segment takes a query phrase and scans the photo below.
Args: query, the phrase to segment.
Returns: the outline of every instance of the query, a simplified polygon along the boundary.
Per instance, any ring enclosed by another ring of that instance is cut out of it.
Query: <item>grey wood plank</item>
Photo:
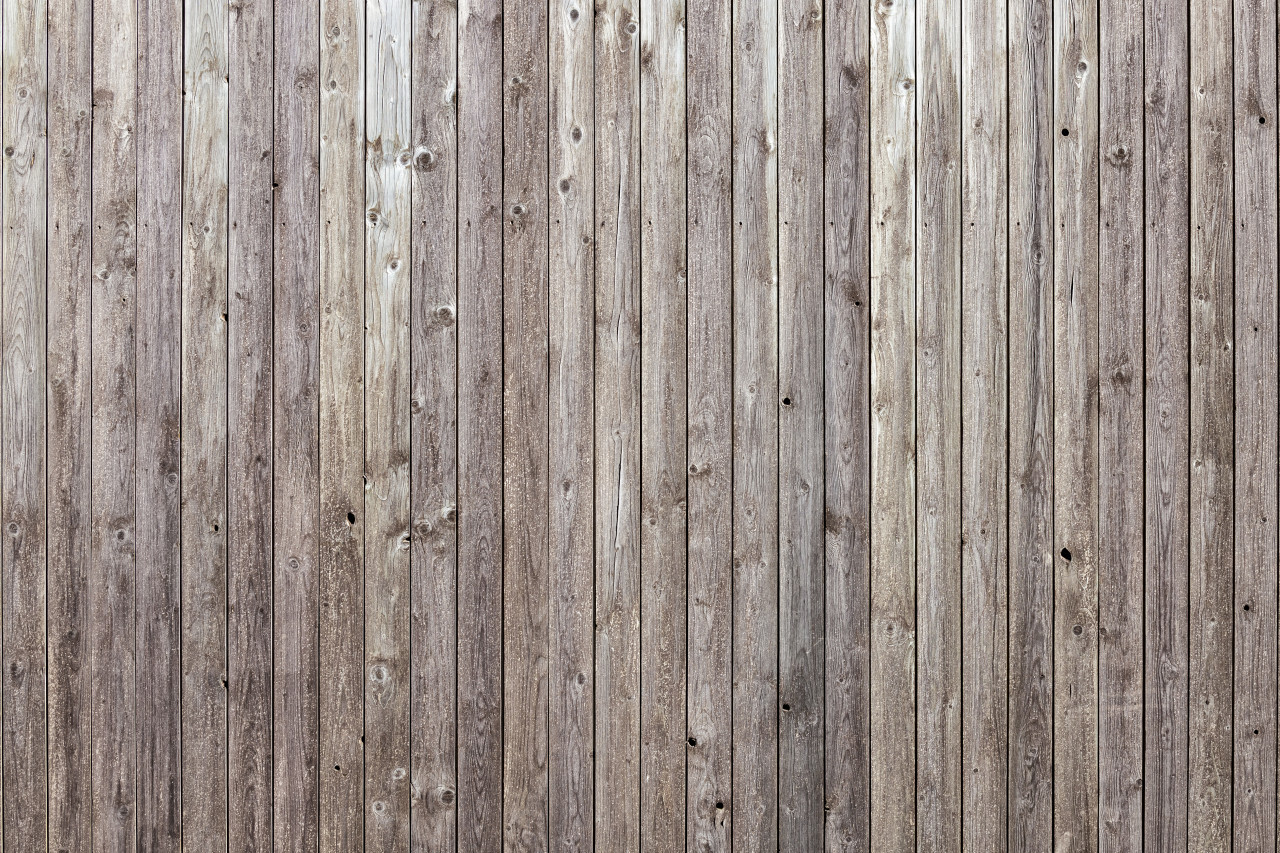
[[[1053,835],[1054,677],[1054,476],[1055,310],[1054,127],[1055,55],[1053,4],[1037,0],[1010,3],[1009,93],[1009,465],[1010,570],[1009,577],[1009,793],[1010,849],[1022,851],[1051,848]]]
[[[870,434],[870,105],[870,3],[834,0],[825,9],[825,248],[825,391],[825,647],[826,651],[825,742],[825,849],[829,851],[866,851],[870,849],[870,525],[871,521]]]
[[[640,357],[640,65],[638,8],[634,0],[602,0],[596,4],[595,51],[595,184],[596,190],[595,391],[596,664],[595,803],[600,804],[595,813],[595,845],[605,853],[639,849],[640,789]]]
[[[543,851],[549,848],[548,732],[549,652],[548,478],[549,474],[548,352],[549,272],[548,243],[549,208],[547,35],[549,23],[546,3],[512,0],[503,8],[503,213],[503,345],[504,441],[503,452],[504,594],[503,845],[505,851]]]
[[[686,850],[719,853],[729,850],[732,725],[732,375],[732,184],[731,27],[729,5],[715,0],[691,0],[686,15],[686,160],[687,333],[687,561],[687,656],[686,717],[688,733],[699,745],[686,756]]]
[[[777,787],[778,721],[777,670],[778,656],[778,461],[778,275],[777,44],[778,4],[756,0],[735,0],[733,7],[733,206],[734,344],[733,647],[732,846],[741,850],[776,849],[778,841]]]
[[[274,439],[273,451],[274,657],[273,697],[274,849],[285,853],[312,851],[318,847],[319,755],[319,451],[319,157],[319,6],[309,0],[277,0],[274,15],[274,283],[273,333]]]
[[[1179,848],[1188,844],[1187,776],[1188,772],[1188,613],[1189,447],[1188,414],[1189,221],[1188,8],[1164,0],[1150,0],[1145,4],[1144,51],[1151,60],[1145,66],[1145,313],[1146,414],[1145,511],[1145,648],[1144,849],[1152,851]]]
[[[7,849],[38,850],[47,845],[46,643],[45,326],[47,175],[46,131],[47,67],[46,3],[42,0],[12,0],[4,5],[3,50],[3,131],[6,153],[3,163],[3,227],[2,248],[3,366],[0,418],[4,464],[1,488],[5,539],[2,551],[3,627],[3,801],[0,839]]]
[[[962,419],[961,520],[963,608],[962,719],[964,786],[962,840],[965,849],[1001,850],[1007,846],[1008,646],[1007,360],[1007,189],[1000,177],[1008,167],[1006,7],[990,0],[967,0],[962,7],[962,188]]]
[[[411,162],[412,4],[406,0],[376,0],[366,4],[366,158],[365,189],[368,224],[365,257],[365,520],[365,848],[378,851],[405,851],[409,847],[410,799],[410,604],[412,597],[410,511],[410,397],[411,393],[410,294],[412,205]]]
[[[1143,345],[1143,119],[1143,9],[1138,0],[1106,0],[1099,6],[1099,371],[1099,624],[1098,657],[1099,851],[1110,853],[1140,849],[1143,835],[1143,608],[1137,606],[1143,595],[1144,358]]]
[[[1098,603],[1097,574],[1098,430],[1098,97],[1094,74],[1098,64],[1097,6],[1069,1],[1054,6],[1055,120],[1058,131],[1053,137],[1054,282],[1053,477],[1054,571],[1053,800],[1054,850],[1096,851],[1098,843],[1097,673]]]
[[[1235,850],[1270,850],[1276,843],[1277,574],[1277,422],[1277,310],[1276,293],[1277,197],[1276,12],[1274,4],[1243,0],[1233,4],[1234,234],[1234,441],[1229,451],[1234,465],[1234,579],[1233,626],[1234,634],[1232,835]]]
[[[231,6],[228,37],[229,91],[228,186],[227,495],[227,516],[228,844],[230,849],[265,853],[273,848],[272,695],[273,687],[272,482],[273,402],[273,257],[272,253],[273,207],[272,168],[274,91],[272,45],[272,10],[264,3]]]
[[[488,853],[501,847],[503,827],[502,774],[503,523],[502,442],[504,428],[502,386],[503,308],[502,257],[496,249],[502,243],[502,125],[502,4],[497,0],[477,0],[459,8],[458,233],[458,445],[459,449],[458,664],[458,804],[458,853]]]
[[[138,93],[137,158],[148,167],[138,170],[137,329],[137,523],[137,572],[136,629],[138,734],[137,833],[139,848],[158,851],[178,851],[182,841],[181,513],[182,275],[184,238],[183,211],[183,38],[181,0],[146,0],[138,6]]]
[[[916,48],[918,57],[917,187],[916,394],[917,446],[916,464],[917,624],[916,798],[917,844],[918,853],[949,853],[960,848],[961,772],[961,681],[960,492],[960,379],[960,295],[961,193],[960,8],[959,0],[940,0],[917,8]]]
[[[871,302],[871,674],[871,848],[886,853],[906,853],[916,847],[914,802],[916,753],[915,706],[915,563],[916,559],[915,410],[916,337],[915,320],[915,145],[916,9],[913,0],[899,3],[881,2],[872,6],[871,71],[871,233],[870,248]]]
[[[452,850],[456,847],[457,777],[457,536],[457,382],[454,368],[457,358],[457,125],[456,121],[457,9],[453,3],[434,0],[413,5],[411,180],[413,225],[411,281],[411,517],[413,522],[411,660],[411,849],[419,851]]]
[[[92,568],[92,470],[84,461],[92,458],[91,409],[92,352],[91,345],[93,261],[92,196],[93,4],[66,0],[53,0],[48,5],[48,199],[46,245],[48,278],[45,286],[47,335],[46,361],[47,617],[48,844],[51,849],[89,850],[96,805],[93,795],[93,667],[91,607],[95,591],[89,580]]]
[[[819,851],[823,849],[824,765],[824,493],[824,299],[822,234],[824,209],[823,140],[823,34],[821,5],[807,0],[787,0],[779,4],[778,63],[779,277],[779,594],[779,848],[794,851]]]
[[[1198,5],[1197,24],[1191,32],[1190,81],[1190,235],[1190,454],[1190,569],[1188,703],[1188,847],[1196,850],[1221,851],[1232,847],[1234,579],[1234,381],[1233,209],[1232,150],[1233,118],[1232,3],[1212,2]]]
[[[640,549],[641,553],[640,710],[640,837],[643,848],[676,851],[684,845],[686,754],[700,748],[696,736],[686,734],[687,598],[686,539],[686,350],[685,53],[683,0],[640,0],[641,295],[641,442]]]
[[[364,300],[365,237],[364,94],[365,52],[365,6],[356,0],[323,0],[320,5],[320,70],[319,399],[319,652],[319,799],[318,850],[328,853],[360,848],[364,842],[364,724],[365,469]]]
[[[130,131],[138,119],[137,80],[137,10],[132,0],[97,0],[93,10],[93,81],[92,310],[92,451],[90,459],[92,474],[91,563],[89,571],[90,621],[87,638],[90,647],[92,823],[90,850],[104,853],[136,849],[137,732],[135,667],[135,357],[137,221],[136,138]]]
[[[554,850],[593,850],[594,824],[594,625],[594,537],[594,179],[594,7],[583,0],[563,0],[549,4],[549,79],[548,180],[556,181],[554,193],[548,188],[549,250],[549,568],[550,576],[549,695],[549,838]]]

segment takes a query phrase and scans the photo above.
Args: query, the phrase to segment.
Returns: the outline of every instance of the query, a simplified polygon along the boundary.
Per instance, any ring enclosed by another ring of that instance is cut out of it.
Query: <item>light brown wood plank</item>
[[[318,846],[319,756],[319,462],[318,458],[319,308],[319,5],[309,0],[278,0],[275,6],[274,221],[274,457],[273,461],[274,649],[273,707],[274,721],[274,849],[283,853],[308,853]]]
[[[594,641],[593,610],[594,592],[594,361],[594,102],[593,98],[594,8],[584,0],[565,0],[549,4],[549,180],[555,181],[555,192],[548,192],[550,224],[549,245],[549,532],[550,566],[549,684],[550,692],[549,777],[550,802],[549,831],[551,848],[568,851],[593,849],[594,825]]]
[[[501,254],[495,250],[502,242],[502,127],[502,4],[496,0],[469,0],[459,5],[458,356],[459,531],[458,596],[458,804],[458,853],[489,853],[500,848],[503,828],[502,695],[503,520],[502,445],[504,427],[502,387],[503,295]]]
[[[1003,850],[1008,842],[1007,795],[1008,582],[1007,421],[1008,403],[1007,188],[998,177],[1008,169],[1006,7],[991,0],[966,0],[962,7],[962,144],[962,423],[961,518],[963,614],[962,763],[965,781],[962,808],[962,842],[965,849]]]
[[[95,591],[89,580],[92,570],[92,470],[83,460],[92,458],[91,416],[93,239],[91,194],[93,102],[92,26],[93,3],[53,0],[48,4],[48,175],[46,316],[47,330],[46,369],[47,618],[48,844],[51,849],[90,850],[96,802],[93,797],[93,640],[96,636],[89,614]]]
[[[916,469],[917,617],[916,797],[917,845],[918,853],[946,853],[960,848],[961,771],[961,680],[960,493],[954,486],[960,478],[960,245],[961,241],[959,164],[961,155],[960,68],[960,2],[945,0],[917,8],[916,43],[918,62],[917,180],[916,397],[917,441]]]
[[[734,0],[733,15],[734,320],[733,673],[732,846],[740,850],[773,849],[777,847],[778,661],[778,463],[778,272],[777,48],[778,4],[756,0]]]
[[[365,256],[365,548],[365,848],[378,851],[408,850],[410,814],[410,603],[412,599],[410,509],[410,407],[411,403],[410,294],[412,205],[411,162],[412,4],[406,0],[377,0],[366,4],[366,214],[368,223]]]
[[[732,199],[731,30],[729,5],[713,0],[692,0],[686,11],[686,169],[687,325],[687,580],[687,656],[686,717],[688,733],[699,745],[686,756],[685,850],[724,853],[730,845],[729,803],[732,748],[732,621]]]
[[[595,803],[611,805],[595,810],[595,845],[604,853],[638,850],[640,809],[640,367],[640,66],[638,6],[634,0],[600,0],[596,7],[595,46],[595,108],[596,264],[595,317],[596,645]]]
[[[364,87],[365,61],[364,4],[353,0],[323,0],[320,5],[320,60],[319,409],[319,670],[319,851],[329,853],[358,848],[364,843],[364,709],[365,484],[364,285],[365,244]]]
[[[1234,245],[1232,137],[1233,131],[1232,3],[1210,2],[1199,6],[1198,21],[1191,31],[1190,173],[1191,259],[1190,378],[1190,583],[1188,763],[1188,848],[1209,851],[1229,850],[1232,845],[1233,684],[1234,452]]]
[[[684,843],[686,753],[700,748],[696,736],[686,733],[687,598],[686,539],[686,408],[685,133],[684,0],[640,0],[641,295],[641,471],[640,736],[640,837],[643,848],[677,851]]]
[[[263,4],[232,5],[229,22],[228,259],[227,492],[228,780],[228,844],[230,849],[266,853],[272,849],[273,794],[272,709],[273,671],[272,492],[273,390],[273,259],[272,250],[273,208],[272,167],[274,98],[270,9]]]
[[[1234,637],[1232,834],[1234,850],[1267,850],[1276,845],[1277,574],[1277,421],[1277,304],[1274,284],[1277,273],[1277,205],[1276,12],[1273,4],[1242,0],[1233,5],[1234,231],[1234,441],[1230,451],[1235,474],[1233,523],[1234,597],[1232,608]]]
[[[830,851],[866,851],[870,849],[870,526],[871,522],[870,431],[870,103],[870,3],[835,0],[825,10],[825,271],[825,498],[826,628],[825,850]]]
[[[1188,8],[1165,0],[1147,0],[1144,19],[1145,71],[1145,294],[1146,434],[1145,631],[1144,849],[1150,851],[1177,849],[1188,844],[1188,567],[1189,399],[1189,256]]]
[[[426,851],[455,849],[457,797],[457,536],[457,380],[453,367],[457,359],[457,8],[453,3],[433,0],[413,5],[412,138],[414,145],[411,178],[413,225],[411,284],[411,509],[413,522],[411,661],[411,849]]]

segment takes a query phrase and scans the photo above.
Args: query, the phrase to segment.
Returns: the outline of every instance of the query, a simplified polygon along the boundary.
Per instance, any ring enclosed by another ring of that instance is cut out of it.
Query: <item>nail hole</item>
[[[697,741],[695,737],[689,737],[688,742],[690,746],[695,746],[697,745]]]
[[[1068,561],[1072,560],[1072,555],[1068,548],[1063,548],[1060,553],[1063,558]]]

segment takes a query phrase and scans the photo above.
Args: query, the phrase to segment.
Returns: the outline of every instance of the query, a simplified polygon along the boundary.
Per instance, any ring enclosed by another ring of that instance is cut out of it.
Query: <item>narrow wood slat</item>
[[[1277,688],[1277,467],[1277,304],[1275,288],[1277,261],[1276,22],[1275,4],[1242,0],[1233,4],[1234,234],[1234,442],[1230,452],[1234,465],[1234,574],[1233,628],[1234,632],[1232,837],[1235,850],[1266,850],[1276,846],[1277,757],[1276,712]]]
[[[4,4],[3,49],[3,134],[6,153],[3,166],[2,306],[3,310],[3,391],[0,414],[4,462],[2,484],[4,543],[2,552],[3,634],[3,801],[0,840],[7,849],[37,850],[45,846],[47,830],[46,674],[45,325],[47,172],[46,135],[47,61],[46,4],[45,0],[11,0]]]
[[[918,60],[917,183],[916,396],[917,442],[916,466],[917,616],[916,796],[917,846],[919,853],[949,853],[960,848],[961,779],[961,681],[960,492],[955,486],[960,477],[960,309],[961,182],[958,167],[961,155],[960,48],[960,2],[944,0],[917,8],[916,45]]]
[[[458,488],[459,492],[458,621],[458,853],[487,853],[502,846],[502,718],[503,524],[502,441],[504,429],[502,387],[503,296],[501,252],[496,251],[502,240],[502,118],[502,4],[496,0],[469,0],[459,5],[458,233]]]
[[[594,786],[592,753],[594,746],[594,583],[594,470],[593,346],[594,340],[594,108],[593,95],[594,7],[583,0],[565,0],[549,4],[549,179],[556,184],[548,190],[549,242],[549,539],[550,603],[549,646],[550,730],[549,735],[550,847],[568,851],[593,849]]]
[[[685,850],[722,853],[730,849],[730,805],[732,729],[731,699],[732,693],[731,625],[732,613],[732,193],[731,30],[729,5],[713,0],[693,0],[686,10],[686,151],[687,345],[687,629],[686,720],[688,734],[699,744],[686,757]]]
[[[377,0],[366,5],[366,157],[365,190],[368,225],[365,255],[365,519],[365,848],[380,851],[407,851],[410,837],[410,603],[412,599],[410,509],[410,407],[411,403],[410,296],[412,203],[411,160],[412,4],[406,0]]]
[[[365,99],[365,5],[357,0],[323,0],[320,4],[320,167],[319,302],[319,560],[318,564],[319,624],[319,806],[318,840],[320,853],[335,853],[358,848],[364,843],[364,700],[365,492],[364,277],[366,228],[364,147]]]
[[[137,472],[137,563],[136,636],[138,732],[137,833],[140,848],[158,851],[178,851],[182,842],[182,624],[181,607],[182,439],[181,428],[182,352],[181,348],[184,227],[183,213],[184,85],[182,0],[144,0],[138,7],[138,95],[137,158],[148,167],[138,170],[137,341]]]
[[[825,185],[824,403],[825,419],[825,673],[825,850],[830,851],[866,851],[870,849],[870,540],[871,510],[870,445],[870,195],[870,3],[833,0],[825,10]]]
[[[136,782],[135,583],[135,330],[137,195],[135,137],[131,131],[137,120],[136,7],[125,0],[98,0],[93,9],[93,221],[92,366],[92,554],[89,574],[90,618],[89,626],[91,705],[92,850],[115,853],[136,849],[135,799]]]
[[[252,3],[231,8],[228,41],[230,127],[228,145],[228,237],[227,488],[228,786],[228,844],[230,849],[266,853],[272,849],[273,804],[272,699],[273,682],[272,489],[272,455],[265,451],[273,442],[273,349],[272,162],[274,97],[270,9]]]
[[[318,847],[319,755],[319,476],[318,442],[319,328],[319,5],[309,0],[277,0],[274,13],[274,186],[274,437],[273,459],[274,649],[273,707],[274,719],[274,849],[283,853],[308,853]]]
[[[733,7],[733,112],[734,322],[733,669],[732,846],[740,850],[775,849],[778,841],[777,784],[778,519],[778,275],[777,46],[778,4],[759,0],[735,0]]]
[[[597,4],[595,35],[595,184],[597,201],[595,224],[595,393],[596,664],[595,803],[602,805],[595,813],[595,845],[604,853],[621,853],[639,848],[640,790],[640,323],[640,123],[638,114],[640,94],[639,10],[635,0],[604,0]]]
[[[1142,599],[1144,584],[1143,543],[1144,410],[1143,293],[1143,9],[1138,0],[1104,0],[1099,7],[1099,432],[1098,489],[1099,549],[1098,706],[1099,852],[1110,853],[1140,849],[1143,836],[1143,611],[1136,603]]]
[[[1145,648],[1144,849],[1150,851],[1178,849],[1188,844],[1188,610],[1189,448],[1188,415],[1189,221],[1188,8],[1165,0],[1147,0],[1144,24],[1146,109],[1145,114],[1145,357],[1146,371]]]
[[[413,4],[411,180],[413,224],[411,283],[411,467],[410,474],[412,534],[411,719],[411,850],[454,850],[456,846],[457,742],[457,479],[457,322],[457,6],[443,0]]]
[[[871,70],[871,334],[871,684],[871,849],[888,853],[906,853],[916,846],[914,813],[916,746],[915,717],[915,563],[916,559],[915,416],[916,333],[915,324],[915,75],[915,3],[876,2],[872,9]]]
[[[995,177],[1007,172],[1007,70],[1005,6],[991,0],[966,0],[962,7],[962,129],[963,137],[962,176],[962,432],[961,509],[963,662],[962,717],[964,787],[962,841],[965,849],[1001,850],[1007,845],[1008,645],[1007,414],[1008,410],[1007,187]]]
[[[47,335],[46,361],[47,617],[48,844],[51,849],[89,850],[97,805],[93,792],[93,708],[95,657],[91,643],[97,636],[90,618],[96,591],[89,579],[93,570],[92,469],[84,460],[92,458],[91,409],[92,352],[91,348],[93,263],[92,195],[93,61],[92,17],[95,4],[66,0],[51,0],[48,5],[48,199],[46,245],[48,277],[45,288]]]
[[[781,849],[819,851],[823,845],[824,785],[824,496],[824,297],[822,232],[824,215],[822,5],[812,0],[787,0],[779,4],[778,168],[779,172],[779,501],[779,845]]]
[[[1197,23],[1191,32],[1190,177],[1190,311],[1190,545],[1188,775],[1188,849],[1214,851],[1232,849],[1233,682],[1234,454],[1234,346],[1232,137],[1233,123],[1232,3],[1210,2],[1199,7]]]
[[[695,737],[686,735],[686,477],[685,421],[686,417],[685,131],[684,0],[641,0],[640,9],[641,291],[640,512],[641,591],[640,672],[640,835],[642,846],[675,851],[684,845],[686,754],[700,748]]]

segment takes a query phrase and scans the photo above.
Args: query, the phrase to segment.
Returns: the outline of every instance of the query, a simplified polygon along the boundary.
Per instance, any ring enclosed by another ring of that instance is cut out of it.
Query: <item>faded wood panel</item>
[[[1276,845],[1277,754],[1276,713],[1277,611],[1277,444],[1277,307],[1276,294],[1277,258],[1271,247],[1277,243],[1276,42],[1276,10],[1271,4],[1243,0],[1233,4],[1233,47],[1234,283],[1234,441],[1230,453],[1235,477],[1233,525],[1234,598],[1231,618],[1234,631],[1232,817],[1233,850],[1266,850]]]
[[[46,132],[47,62],[46,3],[42,0],[11,1],[4,4],[3,49],[3,180],[0,303],[3,309],[0,432],[3,436],[4,467],[0,485],[4,530],[0,584],[3,594],[3,748],[3,823],[0,834],[5,849],[37,850],[45,846],[47,834],[46,631],[45,369],[46,329],[45,325],[47,172]]]
[[[733,657],[732,846],[740,850],[775,849],[778,842],[778,630],[778,341],[778,245],[777,4],[760,0],[735,0],[733,7],[733,196],[734,358],[733,549]]]

